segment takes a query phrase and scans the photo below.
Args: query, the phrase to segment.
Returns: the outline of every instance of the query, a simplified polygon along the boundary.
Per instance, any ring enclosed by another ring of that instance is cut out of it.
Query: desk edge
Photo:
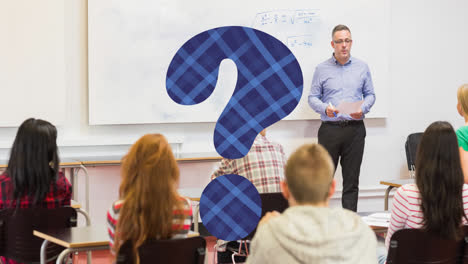
[[[43,239],[49,241],[67,248],[70,248],[70,243],[68,243],[64,241],[48,235],[36,230],[33,230],[33,235]]]

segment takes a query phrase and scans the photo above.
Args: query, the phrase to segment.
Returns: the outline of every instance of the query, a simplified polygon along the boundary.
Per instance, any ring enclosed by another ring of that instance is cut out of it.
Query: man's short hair
[[[329,191],[334,172],[334,166],[331,158],[327,150],[319,144],[306,144],[297,149],[289,158],[285,167],[285,174],[286,182],[291,193],[295,200],[300,204],[307,203],[313,204],[325,201],[328,199]]]
[[[332,31],[332,39],[333,39],[335,32],[345,30],[351,33],[349,28],[345,25],[340,24],[336,26],[335,26],[333,30]]]

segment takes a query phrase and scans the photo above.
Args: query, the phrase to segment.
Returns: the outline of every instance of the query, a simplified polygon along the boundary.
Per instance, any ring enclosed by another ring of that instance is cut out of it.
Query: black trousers
[[[357,210],[358,195],[359,189],[359,177],[365,142],[366,130],[362,120],[352,120],[350,121],[341,121],[333,122],[323,121],[318,132],[318,142],[327,149],[332,159],[336,169],[339,159],[342,169],[343,182],[342,207],[356,212]]]

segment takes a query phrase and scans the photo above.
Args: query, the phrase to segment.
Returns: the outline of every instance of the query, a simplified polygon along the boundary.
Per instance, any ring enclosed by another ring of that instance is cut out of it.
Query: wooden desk
[[[193,231],[190,230],[188,234],[187,233],[187,238],[196,237],[201,235],[197,232]]]
[[[103,226],[88,226],[84,227],[65,228],[45,230],[34,230],[32,234],[45,240],[42,245],[40,254],[41,264],[45,264],[47,258],[46,253],[47,243],[52,242],[67,248],[57,257],[56,263],[59,264],[63,263],[64,257],[73,252],[96,250],[109,249],[109,236],[107,232],[107,228]]]
[[[63,228],[58,229],[42,230],[34,230],[32,234],[45,240],[41,247],[40,258],[42,264],[46,263],[47,256],[46,255],[46,248],[48,243],[51,242],[62,246],[66,248],[59,256],[56,261],[57,264],[63,263],[63,258],[74,252],[96,250],[109,249],[109,236],[107,232],[107,228],[102,226],[92,227],[90,226],[85,227]],[[190,231],[186,237],[194,237],[199,236],[199,233]],[[90,257],[88,261],[89,264]]]
[[[397,188],[405,184],[415,183],[415,179],[413,178],[410,179],[397,179],[380,181],[380,184],[385,185],[389,186],[388,187],[385,193],[384,204],[384,210],[387,211],[388,211],[388,202],[389,194],[392,189],[396,187]]]

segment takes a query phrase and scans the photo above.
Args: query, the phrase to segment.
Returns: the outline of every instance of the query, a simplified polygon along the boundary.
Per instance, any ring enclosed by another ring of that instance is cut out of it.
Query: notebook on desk
[[[389,213],[391,212],[375,212],[377,213],[372,213],[368,215],[364,216],[362,216],[363,221],[370,226],[385,227],[387,227],[388,229],[391,214]]]

